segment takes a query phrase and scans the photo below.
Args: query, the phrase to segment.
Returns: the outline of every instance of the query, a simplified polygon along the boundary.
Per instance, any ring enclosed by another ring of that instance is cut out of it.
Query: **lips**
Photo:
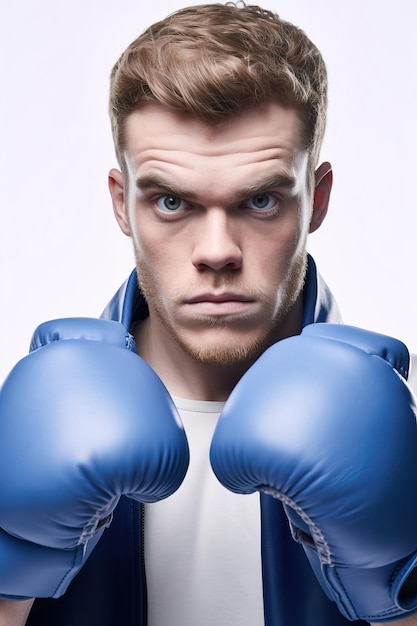
[[[242,294],[231,292],[222,292],[218,293],[212,292],[204,292],[190,298],[186,299],[186,302],[192,304],[190,303],[204,302],[206,301],[213,302],[238,301],[245,302],[253,301],[253,297]]]
[[[193,297],[185,300],[187,304],[195,304],[204,302],[221,303],[233,301],[240,302],[253,302],[253,298],[241,294],[229,293],[229,292],[217,294],[212,293],[208,292]]]
[[[206,292],[192,297],[186,300],[185,304],[190,306],[197,312],[201,314],[214,315],[226,315],[237,314],[247,312],[248,308],[255,303],[254,299],[248,296],[231,292],[216,293]]]

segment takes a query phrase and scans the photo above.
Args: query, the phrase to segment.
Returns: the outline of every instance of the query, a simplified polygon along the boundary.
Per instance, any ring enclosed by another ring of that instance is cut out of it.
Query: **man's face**
[[[171,111],[159,105],[149,105],[131,114],[126,123],[126,160],[128,181],[124,181],[120,172],[111,171],[110,184],[116,216],[123,231],[132,237],[140,284],[149,305],[151,333],[165,335],[168,349],[182,350],[203,363],[230,364],[255,358],[279,336],[280,325],[299,296],[305,275],[307,234],[319,226],[327,209],[328,193],[316,209],[308,189],[308,153],[301,146],[301,129],[297,113],[276,103],[270,103],[219,126],[209,127],[192,117]],[[322,178],[330,176],[329,167]]]

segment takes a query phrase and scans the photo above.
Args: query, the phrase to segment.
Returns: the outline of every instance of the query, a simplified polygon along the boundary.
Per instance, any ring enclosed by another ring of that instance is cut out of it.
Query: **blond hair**
[[[124,122],[133,111],[147,103],[159,103],[178,111],[184,111],[211,125],[218,123],[271,100],[296,109],[302,122],[304,146],[310,152],[310,167],[315,170],[325,129],[327,102],[327,76],[325,64],[319,51],[302,30],[273,13],[260,7],[228,2],[224,4],[209,4],[193,6],[182,9],[153,25],[128,46],[111,71],[110,112],[115,150],[120,165],[124,168],[123,153],[125,147]]]

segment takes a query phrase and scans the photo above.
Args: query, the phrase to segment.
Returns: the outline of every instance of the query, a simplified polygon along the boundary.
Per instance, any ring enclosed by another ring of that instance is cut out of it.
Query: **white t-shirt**
[[[145,506],[145,561],[148,590],[148,626],[264,626],[261,568],[259,494],[239,495],[229,492],[217,480],[209,463],[209,451],[212,435],[224,403],[186,400],[174,398],[185,428],[190,448],[190,464],[185,480],[177,492],[165,500]]]

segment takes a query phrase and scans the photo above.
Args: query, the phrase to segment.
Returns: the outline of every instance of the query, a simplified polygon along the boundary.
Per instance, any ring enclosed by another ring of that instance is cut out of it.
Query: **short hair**
[[[125,121],[132,112],[148,103],[159,103],[174,110],[188,113],[211,126],[270,101],[276,101],[283,106],[296,108],[302,122],[304,147],[309,151],[310,170],[314,170],[318,160],[326,122],[327,98],[327,75],[325,63],[319,50],[301,29],[282,19],[274,12],[242,3],[227,2],[226,4],[202,4],[181,9],[151,26],[132,42],[118,60],[111,73],[110,98],[110,113],[115,150],[120,165],[124,170]]]

